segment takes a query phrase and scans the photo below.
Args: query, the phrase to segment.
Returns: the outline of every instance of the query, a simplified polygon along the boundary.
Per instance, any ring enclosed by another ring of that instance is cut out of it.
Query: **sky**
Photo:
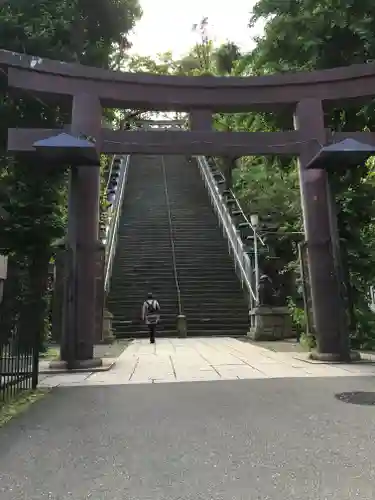
[[[198,40],[198,36],[192,30],[193,24],[198,24],[203,17],[208,17],[208,33],[211,39],[217,44],[223,43],[229,40],[235,43],[244,50],[253,48],[252,36],[262,33],[261,27],[251,30],[247,26],[250,18],[252,6],[256,3],[256,0],[232,0],[228,3],[220,0],[189,0],[185,1],[179,0],[139,0],[143,11],[143,16],[141,20],[136,26],[134,32],[130,38],[133,45],[131,52],[136,54],[153,56],[171,50],[174,56],[179,57],[185,55]]]

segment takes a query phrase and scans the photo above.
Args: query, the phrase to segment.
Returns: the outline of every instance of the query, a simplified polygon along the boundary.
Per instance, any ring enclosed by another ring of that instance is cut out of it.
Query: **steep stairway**
[[[248,332],[248,308],[246,299],[234,269],[233,260],[228,251],[228,243],[223,235],[218,223],[217,217],[213,210],[195,159],[188,160],[183,157],[164,156],[163,160],[167,182],[173,231],[178,277],[184,313],[187,319],[188,335],[242,335]]]
[[[228,244],[220,229],[195,160],[189,160],[181,156],[133,156],[131,161],[119,229],[119,235],[113,267],[108,307],[114,315],[114,326],[117,337],[133,337],[147,335],[147,329],[139,323],[141,305],[148,291],[152,291],[161,303],[162,319],[159,335],[170,336],[176,335],[176,317],[178,313],[177,289],[173,266],[173,256],[171,242],[171,230],[173,239],[177,273],[183,311],[187,318],[188,336],[223,335],[243,335],[248,331],[248,312],[247,301],[234,270],[232,258],[228,252]]]
[[[140,320],[142,303],[147,297],[147,292],[152,292],[163,306],[163,320],[159,329],[161,335],[175,335],[176,325],[176,317],[178,313],[177,297],[171,252],[170,232],[162,165],[158,156],[133,156],[130,161],[129,170],[119,227],[119,232],[115,257],[113,264],[110,291],[107,303],[109,309],[114,316],[113,325],[117,337],[135,337],[147,334],[147,329]]]

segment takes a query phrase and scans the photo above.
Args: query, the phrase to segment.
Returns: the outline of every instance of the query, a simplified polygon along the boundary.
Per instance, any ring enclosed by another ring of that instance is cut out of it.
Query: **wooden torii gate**
[[[248,155],[294,155],[299,157],[301,191],[305,231],[308,248],[310,280],[314,319],[318,337],[318,349],[324,358],[336,359],[342,355],[341,344],[343,336],[347,335],[343,319],[344,311],[331,248],[334,236],[330,214],[330,200],[327,174],[324,169],[310,170],[304,168],[323,145],[349,138],[375,145],[375,134],[368,132],[336,132],[325,129],[323,107],[329,104],[338,107],[345,101],[363,104],[371,101],[375,95],[375,64],[360,65],[306,73],[294,73],[269,76],[239,78],[163,76],[123,73],[38,58],[6,51],[0,51],[0,65],[7,70],[9,88],[14,92],[31,92],[49,102],[69,105],[72,109],[71,123],[67,124],[72,134],[82,134],[95,137],[98,151],[109,154],[175,154],[224,156],[232,158]],[[93,357],[95,302],[94,270],[96,265],[95,250],[98,240],[99,169],[82,165],[79,169],[79,177],[75,193],[80,207],[76,225],[80,248],[77,277],[76,312],[77,333],[75,355],[77,364],[94,362]],[[102,108],[135,109],[154,111],[178,111],[190,113],[190,131],[115,131],[101,128]],[[212,117],[214,112],[277,111],[288,111],[294,116],[295,130],[259,133],[235,132],[217,132],[213,130]],[[31,152],[35,141],[55,135],[60,131],[48,129],[8,129],[8,151],[13,152]]]
[[[168,120],[161,120],[139,120],[135,121],[135,125],[142,130],[152,130],[156,128],[158,130],[181,130],[186,124],[186,120],[178,120],[174,119]]]

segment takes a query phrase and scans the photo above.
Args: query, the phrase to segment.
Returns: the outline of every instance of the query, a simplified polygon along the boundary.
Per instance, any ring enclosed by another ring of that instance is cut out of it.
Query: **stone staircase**
[[[195,161],[181,156],[135,156],[131,159],[119,229],[119,235],[113,267],[108,307],[114,315],[113,325],[117,337],[137,337],[147,335],[147,330],[139,321],[142,302],[150,290],[160,302],[162,310],[162,320],[159,330],[159,336],[176,336],[176,319],[178,312],[177,287],[174,273],[171,234],[174,244],[177,274],[183,311],[187,319],[188,336],[229,335],[245,335],[248,329],[248,311],[247,300],[235,273],[232,258],[228,252],[228,244],[221,231]]]

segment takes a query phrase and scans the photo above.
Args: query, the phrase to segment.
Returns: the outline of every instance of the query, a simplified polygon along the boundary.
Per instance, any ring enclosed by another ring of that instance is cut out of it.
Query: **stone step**
[[[168,258],[168,262],[144,263],[129,259],[126,263],[118,262],[115,258],[114,265],[116,268],[113,272],[113,279],[120,275],[130,275],[139,282],[143,281],[143,276],[149,274],[156,275],[154,274],[166,275],[171,272],[174,275],[173,261]],[[188,276],[198,277],[201,276],[203,282],[206,276],[210,279],[215,276],[224,280],[234,281],[238,281],[237,275],[235,273],[235,268],[229,264],[226,266],[218,265],[211,268],[209,265],[188,265],[177,261],[176,266],[177,276],[184,278]],[[136,273],[140,273],[141,278],[137,279],[134,275]]]
[[[191,277],[200,279],[205,277],[210,278],[217,276],[231,280],[233,280],[233,269],[220,266],[211,267],[207,268],[198,266],[177,266],[177,274],[179,278]],[[153,277],[156,273],[159,275],[168,276],[171,272],[174,276],[173,266],[169,263],[165,263],[164,265],[156,266],[145,264],[118,264],[116,265],[117,276],[120,270],[122,275],[141,276],[152,273]]]
[[[184,287],[179,286],[182,297],[198,297],[202,298],[207,297],[231,297],[234,293],[241,297],[242,289],[235,283],[231,286],[215,286],[211,283],[205,286],[198,282],[197,284]],[[123,286],[119,283],[114,285],[111,289],[111,295],[119,297],[123,297],[130,296],[135,298],[144,297],[150,289],[153,294],[161,299],[161,297],[166,297],[166,295],[162,295],[164,287],[162,283],[157,281],[155,282],[151,281],[142,285],[142,288],[136,287],[129,287],[125,285]],[[173,294],[173,297],[177,296],[176,287],[168,287],[168,295]],[[138,295],[136,290],[140,290]]]
[[[231,337],[246,337],[248,330],[243,328],[235,329],[231,328],[226,330],[219,330],[215,332],[206,329],[188,330],[187,337],[210,337],[214,336]],[[134,338],[148,338],[148,329],[141,330],[135,330],[131,332],[115,332],[115,336],[119,339]],[[174,338],[178,337],[177,331],[174,329],[158,331],[156,338],[160,337],[169,338],[167,337]]]
[[[119,285],[110,290],[109,303],[114,299],[118,301],[132,301],[143,300],[147,294],[151,291],[155,297],[162,302],[173,302],[177,300],[177,292],[175,287],[164,288],[163,285],[157,282],[150,282],[138,287],[126,288],[122,289]],[[240,288],[230,288],[216,289],[202,288],[198,286],[194,289],[191,287],[187,288],[180,288],[180,293],[182,300],[186,303],[190,302],[197,303],[230,303],[244,301],[244,291]]]
[[[224,318],[227,320],[239,321],[238,320],[248,319],[248,315],[246,311],[242,311],[240,314],[238,310],[235,310],[218,308],[206,309],[189,309],[183,306],[183,313],[189,318],[202,321]],[[138,306],[121,308],[122,317],[131,316],[129,320],[134,319],[134,314],[137,318],[140,313],[142,304]],[[168,307],[161,307],[161,316],[164,318],[169,318],[174,317],[178,312],[177,304],[176,307],[166,308]],[[112,313],[116,312],[116,305],[112,305],[112,307],[107,307]],[[117,311],[120,311],[118,308]]]
[[[183,307],[192,308],[207,308],[211,309],[216,307],[222,310],[229,309],[239,309],[244,306],[242,294],[238,293],[239,294],[217,295],[213,296],[208,294],[197,295],[191,295],[181,294],[181,302]],[[142,304],[147,294],[147,291],[146,294],[129,295],[119,294],[106,301],[110,305],[114,304],[124,306],[134,307],[134,304]],[[162,306],[166,308],[174,306],[177,302],[177,294],[171,294],[165,295],[153,293],[154,297],[159,301]]]
[[[223,236],[195,162],[188,165],[184,157],[174,159],[173,163],[166,157],[165,164],[172,223],[178,277],[182,295],[182,303],[188,317],[189,328],[196,335],[215,335],[232,331],[237,335],[245,334],[248,328],[248,304],[235,272],[232,258],[228,252],[228,244]],[[138,156],[131,159],[120,226],[108,305],[116,312],[115,317],[120,320],[130,316],[138,316],[143,301],[148,290],[153,290],[155,297],[161,302],[164,324],[159,325],[166,335],[176,336],[177,295],[172,263],[171,236],[165,197],[163,169],[159,158]],[[139,318],[131,325],[120,322],[116,324],[117,335],[133,336],[140,335],[147,336],[147,328],[139,324]],[[210,317],[209,328],[204,322]]]

